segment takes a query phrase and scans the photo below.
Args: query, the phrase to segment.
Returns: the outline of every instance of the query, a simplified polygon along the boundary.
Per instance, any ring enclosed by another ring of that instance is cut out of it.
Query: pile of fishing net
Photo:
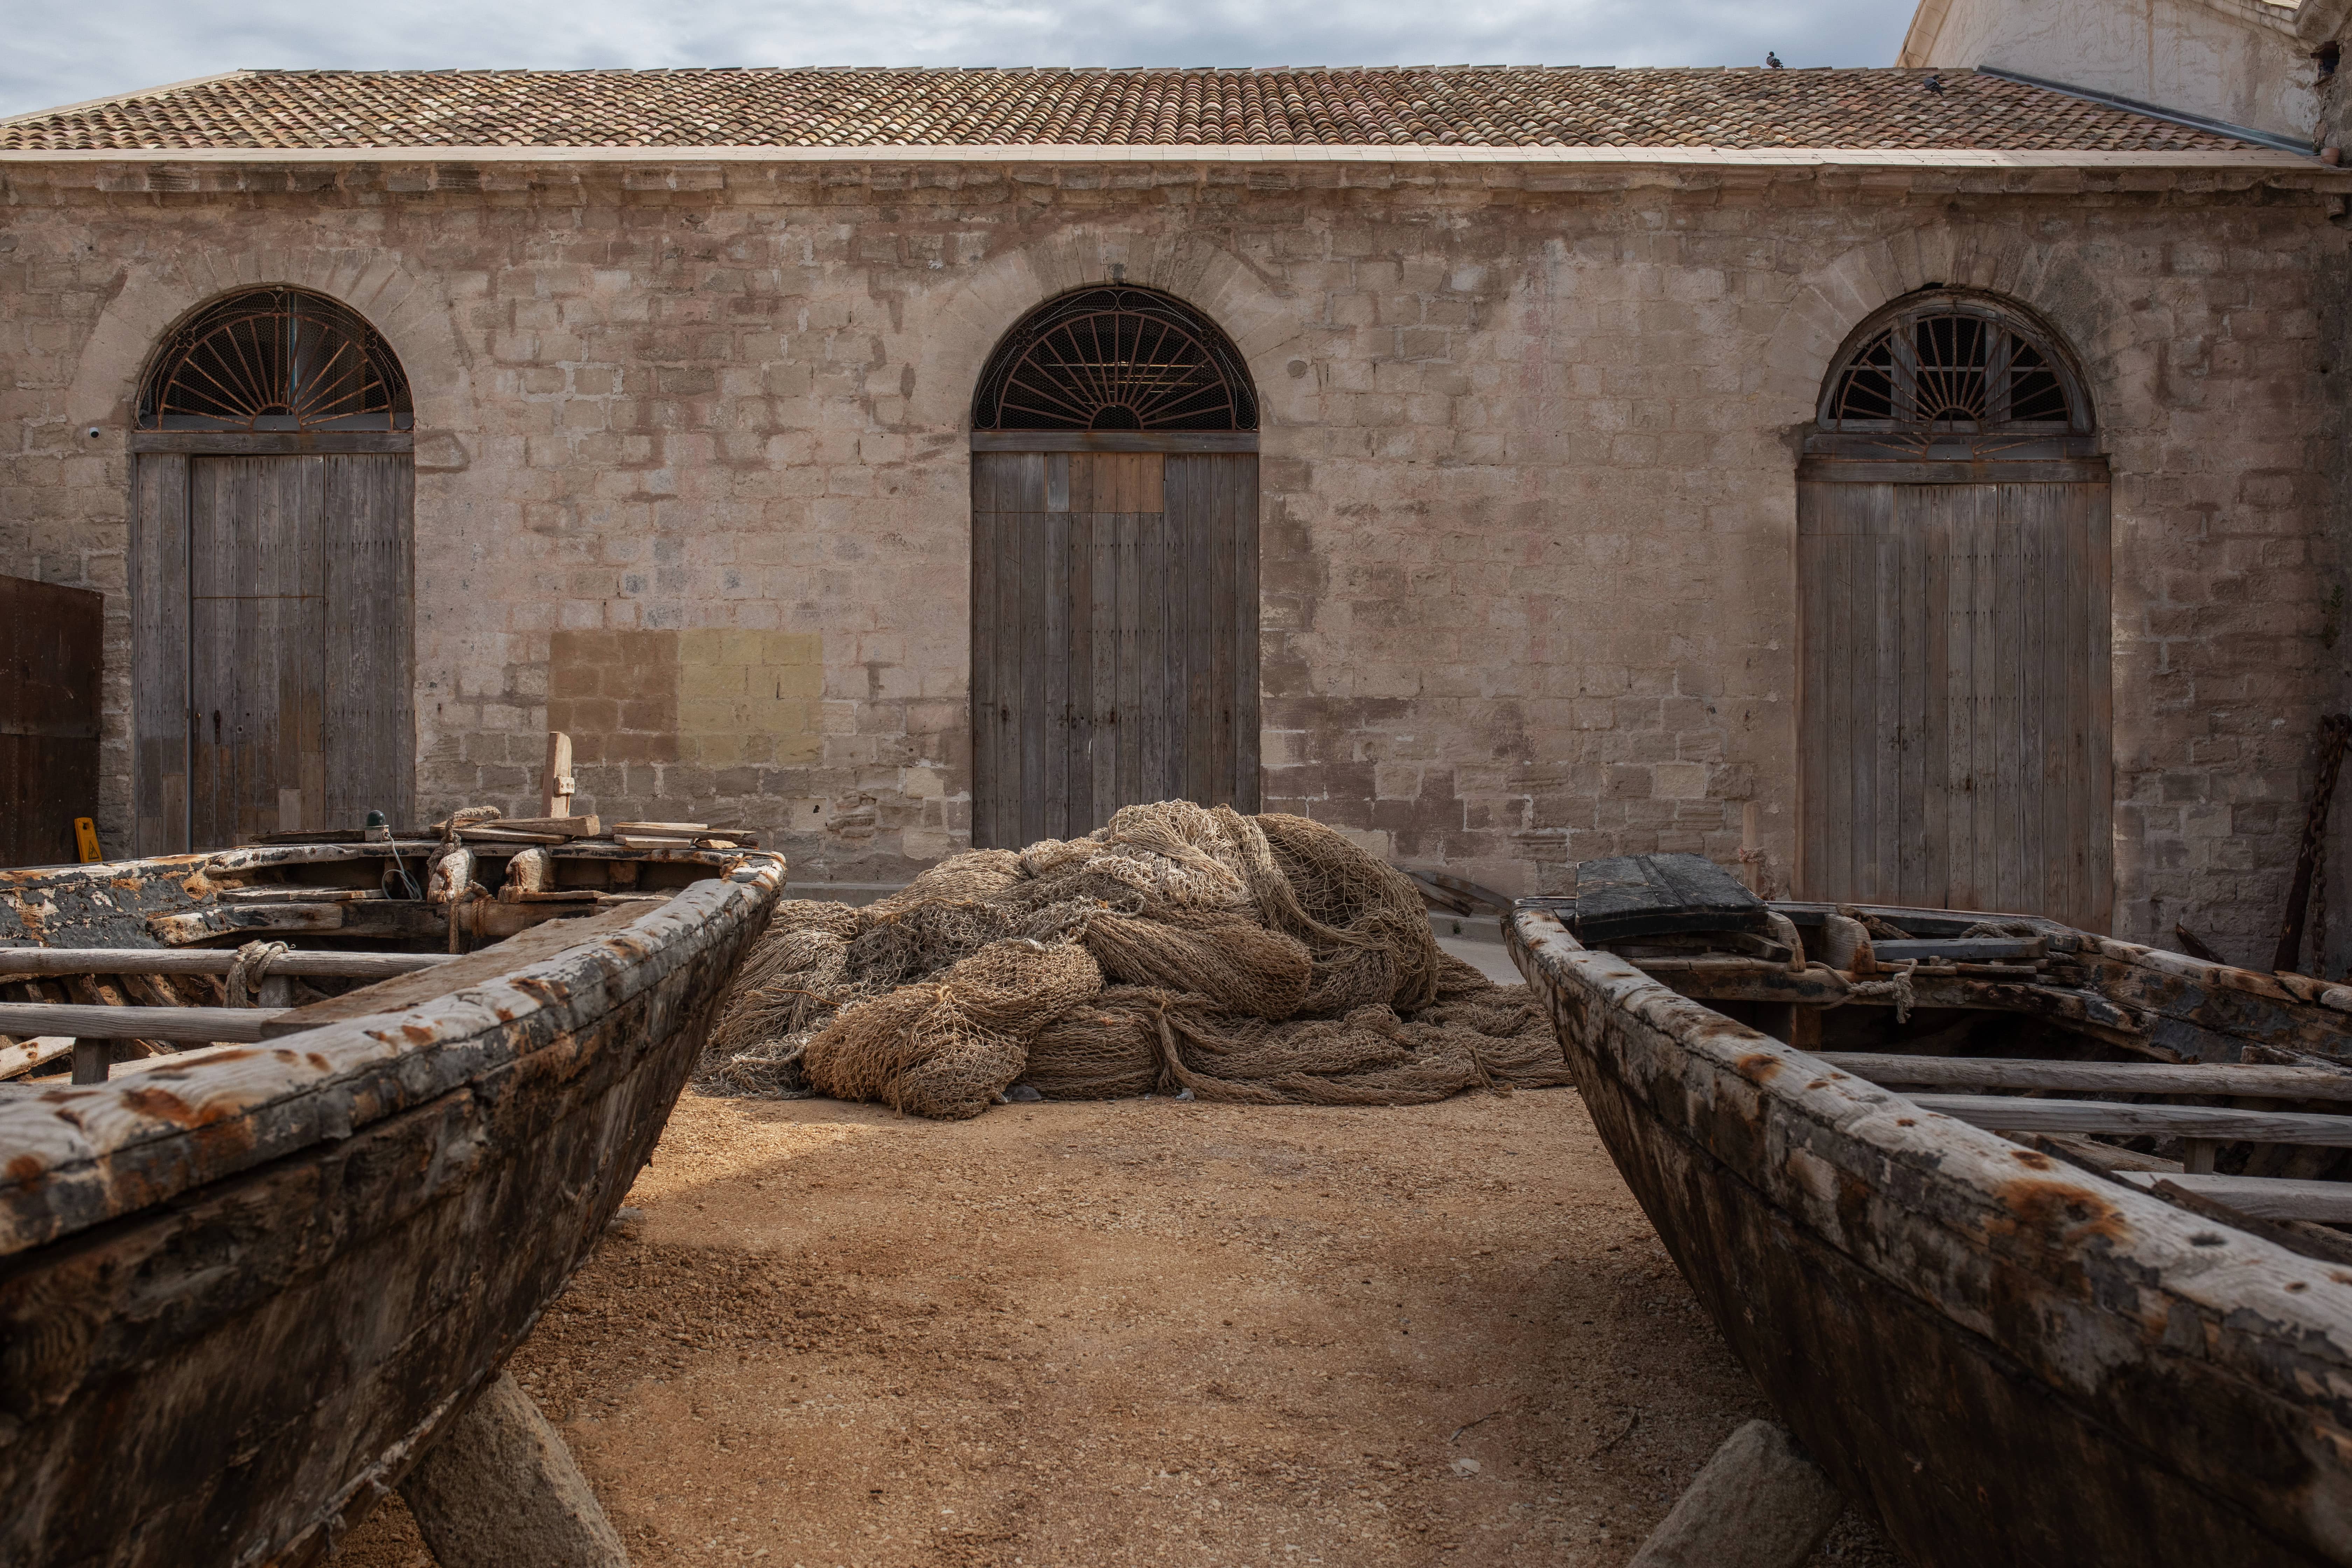
[[[1157,1092],[1252,1103],[1391,1105],[1433,1101],[1470,1089],[1550,1086],[1571,1082],[1551,1027],[1525,987],[1502,987],[1436,947],[1415,885],[1331,829],[1300,817],[1171,802],[1126,807],[1087,837],[956,856],[927,870],[901,891],[863,909],[814,900],[782,903],[720,1009],[698,1079],[711,1090],[773,1096],[820,1093],[938,1118],[971,1117],[1022,1083],[1052,1099],[1106,1099]]]

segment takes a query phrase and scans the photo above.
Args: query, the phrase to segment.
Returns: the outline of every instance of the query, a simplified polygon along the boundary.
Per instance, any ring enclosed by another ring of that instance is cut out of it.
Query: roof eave
[[[257,74],[250,69],[239,68],[151,87],[110,94],[90,100],[47,107],[0,118],[0,130],[65,114],[115,106],[135,100],[232,80]]]
[[[1735,148],[1674,146],[1491,146],[1390,144],[1135,145],[1024,143],[1013,145],[935,144],[812,146],[396,146],[316,149],[0,149],[0,163],[166,163],[247,165],[430,163],[539,163],[671,164],[844,163],[1408,163],[2000,169],[2244,169],[2337,174],[2310,154],[2255,147],[2196,151],[2102,151],[1898,148]]]

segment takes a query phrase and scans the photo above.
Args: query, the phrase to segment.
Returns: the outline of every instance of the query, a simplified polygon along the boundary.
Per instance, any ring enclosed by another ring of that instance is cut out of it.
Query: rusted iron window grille
[[[2086,412],[2051,351],[2000,315],[1982,308],[1954,308],[1949,302],[1902,313],[1864,340],[1832,381],[1820,420],[1824,430],[1888,433],[1929,443],[1940,437],[2008,434],[2036,437],[2086,430]]]
[[[1237,352],[1212,321],[1174,298],[1144,289],[1108,288],[1081,290],[1047,303],[1019,324],[999,347],[978,386],[973,428],[983,431],[1246,431],[1258,427],[1254,387]]]
[[[408,384],[392,348],[359,313],[324,296],[287,288],[242,292],[197,311],[167,339],[142,388],[137,426],[145,430],[268,431],[406,431],[414,425]]]

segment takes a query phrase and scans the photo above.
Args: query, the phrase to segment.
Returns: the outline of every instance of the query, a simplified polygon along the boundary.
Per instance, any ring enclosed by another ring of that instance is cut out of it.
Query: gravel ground
[[[1724,1435],[1762,1408],[1615,1174],[1573,1090],[1381,1110],[1266,1109],[1152,1100],[1001,1107],[970,1122],[930,1123],[858,1105],[685,1098],[630,1200],[643,1217],[608,1238],[515,1359],[512,1369],[562,1428],[640,1566],[753,1562],[785,1568],[1158,1565],[1622,1564]],[[341,1562],[362,1568],[430,1563],[397,1503],[355,1531]],[[1873,1527],[1849,1515],[1815,1563],[1896,1568]]]

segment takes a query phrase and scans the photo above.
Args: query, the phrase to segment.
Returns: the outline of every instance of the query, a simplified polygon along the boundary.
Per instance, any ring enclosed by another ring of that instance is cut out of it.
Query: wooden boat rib
[[[632,882],[667,864],[674,888],[544,923],[474,953],[268,1016],[259,1041],[150,1058],[99,1084],[23,1078],[0,1091],[0,1560],[11,1563],[310,1563],[374,1505],[504,1361],[588,1251],[650,1152],[698,1052],[710,1012],[780,892],[784,864],[771,855],[640,852]],[[22,931],[123,950],[123,970],[166,951],[154,936],[218,891],[191,892],[192,874],[374,875],[373,859],[268,850],[101,867],[0,875],[0,907]],[[111,1010],[135,1033],[139,1006]]]
[[[1524,900],[1508,924],[1513,955],[1548,1005],[1597,1128],[1683,1273],[1790,1428],[1844,1489],[1874,1508],[1910,1562],[1937,1568],[2000,1563],[2264,1564],[2352,1563],[2352,1237],[2317,1223],[2352,1217],[2346,1172],[2347,1031],[2331,986],[2196,963],[2041,922],[1924,910],[1851,910],[1731,899],[1676,930],[1626,931],[1624,889],[1646,882],[1659,907],[1688,907],[1702,873],[1661,856],[1592,867],[1594,931],[1580,934],[1583,900]],[[1972,970],[1967,942],[2039,944]],[[1905,935],[1874,940],[1861,915]]]

